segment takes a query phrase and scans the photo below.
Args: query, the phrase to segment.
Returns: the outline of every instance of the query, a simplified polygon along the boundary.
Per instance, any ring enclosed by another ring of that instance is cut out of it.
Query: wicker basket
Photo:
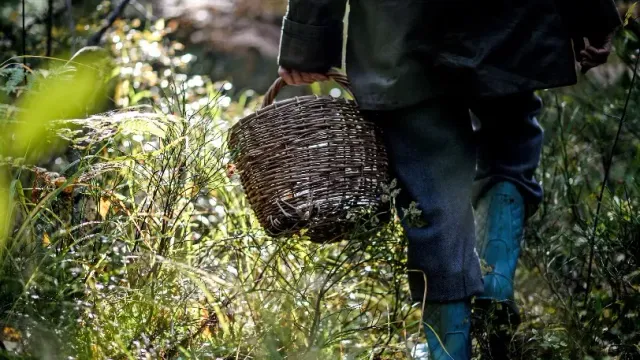
[[[249,203],[265,231],[272,236],[290,235],[305,229],[310,241],[320,243],[339,241],[342,235],[352,230],[356,223],[351,214],[360,210],[378,211],[383,203],[381,185],[387,182],[388,172],[387,155],[377,127],[362,117],[355,101],[327,96],[301,96],[273,103],[280,89],[286,85],[279,77],[267,92],[260,110],[242,119],[233,126],[229,134],[229,143],[233,161]],[[328,75],[350,93],[350,87],[347,77],[337,72],[332,72]]]

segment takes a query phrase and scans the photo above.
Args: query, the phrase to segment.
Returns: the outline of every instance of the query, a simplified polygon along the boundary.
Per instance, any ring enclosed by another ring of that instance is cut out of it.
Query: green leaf
[[[163,138],[165,135],[165,126],[159,122],[148,119],[140,118],[133,118],[122,122],[119,127],[120,131],[125,135],[132,134],[149,134],[157,136]]]
[[[8,78],[5,84],[2,88],[6,91],[7,94],[14,92],[23,81],[25,77],[25,73],[23,69],[18,67],[14,67],[12,68],[8,68],[0,69],[0,76]]]
[[[624,22],[624,26],[627,26],[629,22],[630,19],[632,18],[638,3],[637,1],[629,6],[629,8],[626,13]]]
[[[15,189],[15,193],[17,196],[16,198],[21,207],[26,210],[27,208],[26,202],[26,198],[24,192],[21,181],[15,180],[14,179],[15,183],[13,184]]]
[[[150,98],[152,95],[151,91],[147,90],[145,90],[134,94],[131,98],[130,103],[130,105],[137,105],[140,101],[141,100],[146,98]]]
[[[311,90],[314,95],[321,95],[322,91],[320,83],[316,82],[311,84],[310,85]]]

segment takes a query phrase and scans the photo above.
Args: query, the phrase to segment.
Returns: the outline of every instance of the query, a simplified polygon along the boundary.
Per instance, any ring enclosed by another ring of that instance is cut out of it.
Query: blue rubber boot
[[[521,322],[518,307],[514,300],[514,277],[520,253],[525,217],[525,201],[516,186],[509,182],[502,182],[493,186],[479,201],[476,207],[477,250],[486,272],[484,276],[484,293],[476,298],[476,304],[480,307],[492,312],[492,320],[496,320],[505,325],[516,326]]]
[[[471,309],[469,301],[459,301],[461,302],[439,303],[427,303],[425,307],[425,312],[423,316],[424,327],[427,341],[429,356],[429,360],[471,360],[471,342],[470,333]]]

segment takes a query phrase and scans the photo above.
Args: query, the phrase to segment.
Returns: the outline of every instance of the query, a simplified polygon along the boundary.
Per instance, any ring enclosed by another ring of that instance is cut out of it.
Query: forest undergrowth
[[[26,67],[20,55],[0,63],[0,186],[0,359],[409,359],[412,345],[423,340],[420,318],[421,303],[411,303],[406,278],[406,244],[398,220],[381,224],[375,233],[354,233],[339,244],[313,245],[302,235],[285,239],[266,236],[258,225],[230,163],[225,135],[234,122],[257,109],[263,97],[250,89],[235,89],[232,81],[216,81],[187,71],[198,59],[183,51],[183,45],[169,37],[177,24],[118,20],[107,33],[105,48],[84,48],[68,60],[37,58],[40,67]],[[640,43],[636,32],[624,29],[616,36],[616,53],[607,68],[581,78],[577,86],[540,92],[546,107],[540,119],[545,131],[545,149],[537,176],[545,188],[545,202],[528,226],[517,282],[517,297],[525,319],[511,344],[512,359],[640,359],[640,85],[636,78]],[[315,94],[332,90],[334,84],[312,85]],[[389,208],[398,189],[389,186]],[[486,329],[475,329],[479,340]]]

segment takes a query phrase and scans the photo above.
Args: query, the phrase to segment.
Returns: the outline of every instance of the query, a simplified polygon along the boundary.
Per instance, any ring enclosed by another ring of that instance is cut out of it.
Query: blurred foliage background
[[[357,236],[334,245],[311,245],[303,238],[273,239],[262,234],[234,176],[229,177],[225,133],[234,122],[255,110],[275,76],[280,23],[287,5],[281,0],[142,1],[6,0],[0,4],[0,288],[0,359],[409,359],[412,345],[423,340],[419,323],[421,304],[410,304],[405,274],[404,239],[397,222],[391,222],[366,241]],[[529,226],[518,276],[517,300],[522,304],[525,321],[511,343],[512,359],[640,359],[640,84],[634,77],[640,48],[637,13],[629,3],[620,2],[620,13],[632,15],[628,26],[615,35],[615,54],[609,63],[581,78],[577,86],[540,92],[546,105],[541,121],[547,134],[544,155],[538,174],[546,190],[545,204]],[[282,97],[303,93],[326,93],[336,86],[329,83],[284,91]],[[482,341],[486,329],[477,329],[477,339]],[[476,342],[479,355],[484,343]]]

